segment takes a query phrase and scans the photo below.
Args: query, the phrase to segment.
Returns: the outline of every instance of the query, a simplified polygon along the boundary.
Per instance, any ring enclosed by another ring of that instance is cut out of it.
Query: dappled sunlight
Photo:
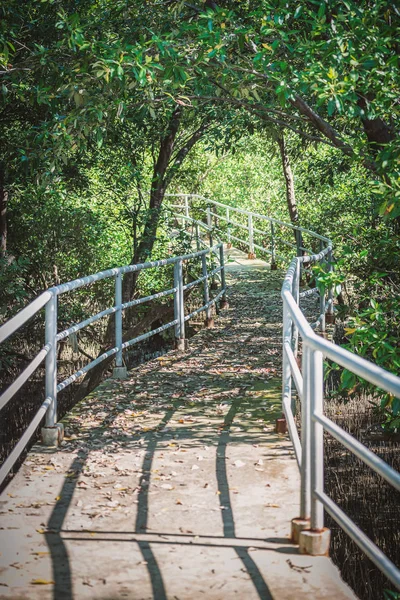
[[[282,573],[288,581],[296,577],[292,561],[309,576],[308,557],[302,557],[288,539],[290,518],[298,515],[298,472],[291,443],[285,435],[275,433],[275,420],[281,416],[281,383],[280,376],[281,333],[279,295],[280,276],[264,267],[254,278],[251,270],[240,268],[230,275],[230,308],[220,313],[213,329],[204,329],[190,340],[190,348],[184,355],[172,351],[132,370],[127,381],[107,380],[75,407],[64,420],[67,435],[59,448],[34,447],[20,473],[25,483],[9,500],[11,523],[18,532],[21,518],[31,536],[26,555],[20,557],[28,577],[31,572],[30,557],[38,546],[44,554],[38,572],[45,580],[53,582],[53,593],[48,600],[78,600],[93,588],[104,590],[96,598],[122,600],[134,581],[144,592],[133,598],[163,600],[173,597],[188,597],[184,590],[218,599],[239,593],[241,598],[269,600],[281,586]],[[30,512],[34,506],[21,502],[23,495],[47,497],[37,514]],[[263,317],[266,306],[272,308],[267,318]]]

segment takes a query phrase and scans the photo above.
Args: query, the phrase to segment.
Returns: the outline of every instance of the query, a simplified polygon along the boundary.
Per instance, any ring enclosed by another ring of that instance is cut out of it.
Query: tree
[[[400,215],[398,158],[399,154],[398,130],[399,122],[397,99],[399,95],[398,44],[399,13],[393,3],[386,0],[357,2],[334,0],[324,2],[310,1],[296,7],[281,0],[269,2],[231,4],[222,2],[212,8],[197,7],[175,3],[176,28],[164,35],[161,44],[159,37],[150,54],[161,46],[160,61],[163,70],[153,74],[158,80],[176,73],[175,84],[180,78],[181,96],[187,95],[193,103],[206,99],[213,103],[244,107],[264,121],[292,130],[305,138],[330,144],[366,166],[376,180],[380,213],[394,217]]]

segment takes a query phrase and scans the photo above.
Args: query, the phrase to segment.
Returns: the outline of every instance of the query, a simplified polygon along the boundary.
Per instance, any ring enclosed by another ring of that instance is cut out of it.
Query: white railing
[[[47,426],[54,427],[57,419],[57,393],[109,356],[116,355],[116,376],[121,375],[123,349],[174,325],[177,347],[184,348],[184,323],[198,312],[205,311],[210,319],[210,306],[220,298],[226,300],[224,253],[221,238],[230,244],[233,239],[248,248],[250,257],[257,250],[271,256],[271,268],[276,267],[276,258],[287,262],[287,256],[281,254],[288,246],[298,254],[290,263],[282,288],[283,310],[283,408],[301,475],[300,504],[300,520],[306,524],[302,532],[322,532],[324,528],[324,507],[328,512],[396,587],[400,588],[400,571],[340,508],[324,493],[323,462],[323,435],[324,429],[399,491],[400,474],[324,415],[323,394],[323,358],[328,358],[383,390],[400,398],[400,379],[374,364],[328,341],[315,333],[313,329],[325,330],[325,315],[333,315],[333,296],[331,288],[322,293],[315,288],[300,292],[301,274],[306,265],[320,263],[328,270],[332,269],[332,244],[329,239],[310,230],[259,214],[229,206],[197,195],[171,194],[170,198],[178,197],[183,204],[170,204],[171,209],[183,211],[174,217],[195,229],[198,251],[192,254],[139,265],[132,265],[106,271],[47,290],[14,318],[0,328],[0,342],[17,330],[42,308],[46,306],[46,344],[32,362],[0,398],[0,407],[5,405],[45,358],[46,360],[46,398],[34,419],[0,470],[0,482],[4,479],[27,443],[45,413]],[[115,312],[115,346],[72,376],[57,385],[56,342],[93,322]],[[115,305],[57,334],[57,298],[61,294],[109,277],[115,277]],[[122,311],[130,306],[174,294],[174,320],[155,330],[122,343]],[[122,299],[122,276],[126,273],[174,263],[174,288],[123,304]],[[184,291],[201,283],[204,287],[204,305],[188,315],[184,314]],[[319,315],[315,323],[309,324],[299,304],[302,297],[319,293]],[[201,259],[203,276],[195,281],[184,285],[182,273],[183,262],[195,258]],[[296,427],[292,383],[294,383],[301,405],[301,441]],[[208,278],[220,276],[221,288],[218,294],[210,301]],[[218,253],[220,266],[207,271],[206,256]],[[320,251],[314,252],[303,246],[305,237],[314,248],[317,244]],[[298,367],[299,337],[302,343],[302,368]],[[201,238],[200,228],[205,229],[209,244]],[[233,234],[239,230],[247,232],[245,238]],[[294,234],[295,244],[286,238]],[[268,231],[262,228],[266,221],[269,225]],[[202,214],[206,222],[195,217]],[[218,244],[214,246],[213,240],[218,238]],[[303,540],[300,532],[300,549]],[[208,246],[200,251],[200,245]]]
[[[283,406],[301,475],[300,508],[300,520],[309,521],[309,530],[320,532],[324,527],[324,508],[395,586],[400,590],[400,571],[348,516],[324,493],[324,434],[325,430],[396,489],[400,491],[400,474],[353,437],[324,415],[323,386],[323,361],[326,357],[392,395],[400,398],[400,378],[376,365],[317,335],[312,329],[299,306],[299,279],[300,266],[305,263],[318,262],[330,251],[328,247],[318,255],[299,257],[293,259],[287,272],[282,289],[283,311]],[[301,402],[301,443],[294,420],[292,401],[292,379]],[[296,355],[298,341],[297,332],[302,340],[302,365],[301,372],[297,364]],[[302,533],[298,542],[302,545]]]
[[[57,420],[57,394],[109,357],[115,356],[114,378],[124,378],[127,370],[123,365],[123,351],[133,345],[170,328],[175,327],[175,343],[177,349],[183,350],[185,346],[185,322],[201,312],[205,311],[207,322],[211,320],[211,308],[220,300],[226,302],[225,266],[223,244],[220,242],[215,245],[190,254],[146,263],[124,266],[107,270],[63,284],[48,289],[10,320],[0,327],[0,344],[7,339],[40,311],[45,307],[45,343],[43,347],[30,363],[0,397],[0,409],[6,405],[27,381],[41,364],[45,360],[45,399],[26,430],[0,468],[0,485],[4,480],[27,445],[44,416],[49,440],[56,443],[59,435]],[[115,345],[110,349],[64,380],[58,383],[57,370],[57,348],[60,341],[107,316],[115,314]],[[57,326],[58,299],[60,295],[109,278],[115,280],[115,300],[114,305],[60,332]],[[174,319],[170,322],[132,339],[123,341],[122,317],[123,311],[131,307],[167,296],[174,296]],[[148,296],[123,303],[122,298],[122,281],[125,274],[153,268],[159,268],[172,264],[174,268],[173,287]],[[202,283],[204,304],[190,313],[185,315],[184,295],[186,291]],[[190,260],[198,260],[201,264],[202,276],[194,281],[184,284],[183,265]],[[209,280],[220,280],[220,291],[211,299]],[[199,228],[203,224],[195,222],[198,234],[198,244],[200,239]],[[219,266],[214,265],[213,255],[217,255]],[[207,265],[207,255],[211,256],[211,269]]]
[[[307,237],[315,242],[330,243],[327,238],[308,229],[271,217],[218,202],[197,194],[166,194],[170,201],[170,209],[182,211],[181,216],[189,216],[197,213],[206,217],[205,221],[209,227],[213,227],[229,244],[233,239],[248,248],[249,254],[254,254],[256,250],[271,256],[271,264],[273,269],[278,258],[287,264],[288,259],[287,248],[295,250],[297,255],[301,255],[305,252],[312,254],[314,250],[302,246],[302,237]],[[180,200],[181,204],[175,204],[171,202],[174,197]],[[288,240],[289,234],[295,238],[294,244]],[[243,232],[247,232],[245,238],[241,237]],[[225,224],[225,232],[221,226]]]
[[[331,288],[322,293],[316,288],[300,292],[301,274],[306,265],[321,263],[328,270],[332,270],[332,242],[327,238],[311,231],[288,223],[245,210],[233,207],[196,195],[177,194],[182,203],[173,207],[184,211],[186,219],[192,210],[205,214],[208,226],[229,243],[232,239],[246,246],[251,257],[257,249],[271,256],[271,269],[275,266],[276,258],[286,259],[275,251],[278,246],[295,249],[297,256],[293,258],[287,271],[282,288],[283,310],[283,362],[282,366],[283,384],[283,409],[301,476],[300,503],[300,519],[303,532],[324,532],[324,508],[396,587],[400,590],[400,571],[345,513],[324,493],[324,429],[396,489],[400,491],[400,474],[353,437],[324,415],[323,386],[323,359],[329,359],[396,397],[400,397],[400,378],[316,334],[314,329],[325,330],[325,315],[333,315],[333,294]],[[315,323],[309,323],[300,307],[300,298],[318,293],[320,297],[320,313]],[[296,426],[294,397],[292,393],[292,382],[301,402],[301,441]],[[301,240],[307,236],[312,244],[319,243],[319,254],[302,246]],[[291,230],[295,232],[296,245],[281,237],[283,230],[287,233]],[[270,223],[269,232],[254,226],[256,221]],[[264,244],[254,243],[255,232],[264,235]],[[246,232],[245,238],[231,234],[234,227]],[[301,370],[298,365],[299,337],[302,343]],[[239,222],[232,218],[232,214],[245,216],[245,221]],[[302,550],[302,532],[297,538]],[[218,225],[222,220],[226,225],[225,230]]]

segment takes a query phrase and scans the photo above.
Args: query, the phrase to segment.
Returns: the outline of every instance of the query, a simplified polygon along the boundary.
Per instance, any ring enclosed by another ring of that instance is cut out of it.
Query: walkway
[[[203,330],[191,340],[189,353],[180,356],[173,352],[132,370],[128,382],[106,381],[71,413],[65,423],[69,437],[60,449],[48,449],[36,445],[1,499],[0,598],[54,600],[77,600],[91,598],[102,600],[184,600],[237,598],[241,600],[356,598],[341,581],[329,558],[301,556],[288,541],[290,519],[298,515],[299,474],[288,437],[274,434],[274,421],[280,414],[280,381],[276,366],[280,364],[280,301],[281,273],[269,271],[263,262],[243,260],[237,252],[228,265],[231,307],[217,318],[215,329]]]

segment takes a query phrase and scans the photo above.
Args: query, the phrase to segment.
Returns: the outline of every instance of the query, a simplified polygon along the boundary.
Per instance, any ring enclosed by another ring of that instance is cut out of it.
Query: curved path
[[[291,519],[298,515],[299,474],[288,437],[274,433],[274,421],[280,414],[280,381],[278,372],[281,329],[280,292],[282,273],[269,271],[263,261],[247,261],[235,250],[227,266],[231,306],[216,319],[214,329],[204,330],[190,340],[190,349],[184,356],[171,352],[131,371],[127,382],[106,381],[65,419],[68,438],[58,450],[35,446],[1,499],[0,598],[72,600],[86,599],[117,600],[272,599],[345,599],[356,598],[340,579],[329,558],[302,556],[288,540]]]

